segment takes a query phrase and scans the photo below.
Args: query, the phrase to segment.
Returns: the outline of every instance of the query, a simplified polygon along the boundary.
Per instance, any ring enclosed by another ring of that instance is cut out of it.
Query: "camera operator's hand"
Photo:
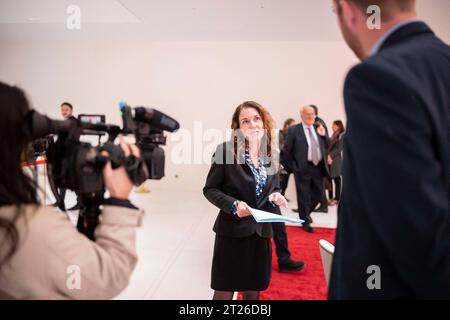
[[[122,166],[116,169],[112,169],[111,163],[109,160],[103,171],[103,175],[106,189],[107,189],[112,197],[120,199],[128,199],[130,193],[133,187],[133,184],[128,175],[124,167]],[[120,145],[126,157],[130,156],[131,154],[139,158],[140,154],[139,149],[134,145],[126,143],[121,137],[120,139]],[[105,150],[101,153],[107,156],[108,154]]]

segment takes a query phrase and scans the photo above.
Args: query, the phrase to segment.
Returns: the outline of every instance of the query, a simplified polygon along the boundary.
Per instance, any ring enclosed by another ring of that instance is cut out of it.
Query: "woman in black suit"
[[[249,207],[280,214],[279,206],[288,206],[285,199],[280,193],[278,173],[278,166],[271,160],[273,153],[277,151],[271,149],[272,133],[274,126],[272,117],[262,106],[255,102],[243,102],[235,111],[232,120],[233,135],[231,141],[219,145],[216,150],[203,192],[206,198],[220,210],[213,229],[216,234],[213,257],[211,287],[215,290],[213,300],[231,300],[235,291],[243,292],[243,299],[250,299],[255,300],[259,298],[259,292],[267,289],[270,283],[272,263],[271,245],[272,229],[270,223],[257,223],[249,211]]]

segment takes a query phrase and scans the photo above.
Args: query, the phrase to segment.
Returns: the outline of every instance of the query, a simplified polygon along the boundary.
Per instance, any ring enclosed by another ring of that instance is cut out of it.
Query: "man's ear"
[[[360,14],[359,8],[358,8],[356,4],[351,1],[343,0],[340,1],[340,4],[342,12],[342,19],[343,21],[349,29],[353,30],[357,24],[358,18],[359,18],[358,14]]]

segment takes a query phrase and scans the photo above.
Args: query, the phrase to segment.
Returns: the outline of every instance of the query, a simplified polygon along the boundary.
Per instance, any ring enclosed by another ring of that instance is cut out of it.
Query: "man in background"
[[[76,119],[73,115],[73,105],[67,102],[63,102],[60,107],[61,109],[61,114],[65,121],[66,120],[76,120]]]
[[[323,178],[328,173],[328,166],[326,161],[329,139],[323,126],[318,126],[315,122],[315,110],[310,106],[306,106],[301,109],[301,123],[293,126],[289,127],[287,137],[284,146],[284,153],[286,168],[294,173],[296,188],[298,209],[300,219],[304,220],[303,228],[306,232],[313,233],[314,229],[311,226],[312,221],[310,214],[320,201],[324,190]]]
[[[450,48],[435,36],[425,23],[417,20],[414,0],[334,0],[334,6],[345,41],[362,62],[351,70],[347,76],[344,88],[344,99],[348,124],[344,147],[343,170],[344,189],[339,207],[339,215],[329,292],[329,299],[391,299],[420,298],[425,299],[450,298],[450,88]],[[381,29],[368,29],[368,6],[372,9],[381,9]]]
[[[73,115],[73,107],[71,103],[67,102],[63,102],[60,106],[61,110],[61,114],[64,119],[64,120],[73,121],[77,121],[77,120]],[[67,210],[70,211],[75,210],[79,210],[81,209],[81,205],[78,194],[77,197],[77,201],[75,205]],[[64,202],[66,192],[66,188],[60,188],[59,191],[61,197],[61,201]]]

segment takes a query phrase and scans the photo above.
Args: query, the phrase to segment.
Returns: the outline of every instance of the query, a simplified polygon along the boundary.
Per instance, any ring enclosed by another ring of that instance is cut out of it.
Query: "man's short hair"
[[[416,0],[349,0],[347,1],[352,2],[360,8],[363,13],[367,13],[367,8],[372,5],[376,5],[380,7],[381,11],[381,15],[383,20],[387,20],[391,19],[394,14],[398,12],[409,12],[415,8]]]
[[[61,103],[60,107],[63,107],[64,105],[68,106],[72,111],[73,109],[73,108],[72,104],[71,104],[67,102],[62,102],[64,103]]]
[[[307,106],[303,106],[301,109],[301,114],[302,114],[304,113],[306,109],[313,109],[315,113],[315,109],[311,106],[313,105],[305,105]]]

